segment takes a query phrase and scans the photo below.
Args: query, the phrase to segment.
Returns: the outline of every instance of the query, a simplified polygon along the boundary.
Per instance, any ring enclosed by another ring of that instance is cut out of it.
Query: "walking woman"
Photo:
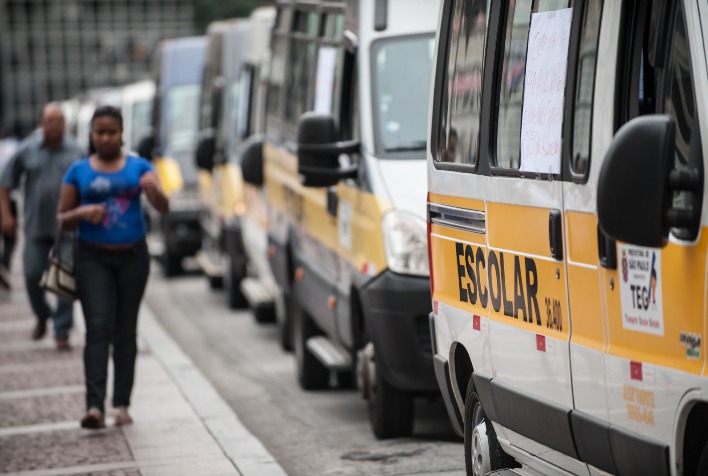
[[[65,230],[79,229],[74,264],[78,296],[82,306],[86,325],[86,342],[84,352],[87,412],[81,420],[81,427],[95,429],[105,427],[104,412],[109,351],[112,345],[114,369],[114,389],[112,403],[116,410],[115,425],[132,423],[128,410],[134,378],[134,371],[137,352],[136,331],[139,307],[149,274],[149,256],[145,240],[146,228],[141,207],[141,193],[145,194],[151,205],[163,214],[168,210],[168,201],[159,184],[152,165],[146,159],[125,155],[122,149],[123,120],[119,110],[109,105],[96,109],[91,122],[92,155],[74,163],[64,176],[59,205],[59,217]]]

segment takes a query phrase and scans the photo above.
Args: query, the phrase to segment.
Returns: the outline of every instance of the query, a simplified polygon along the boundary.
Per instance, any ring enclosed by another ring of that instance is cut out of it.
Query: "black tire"
[[[224,286],[224,281],[222,277],[220,276],[216,277],[212,276],[207,276],[209,287],[212,290],[218,290],[223,288]]]
[[[487,419],[481,404],[472,376],[471,375],[466,392],[465,405],[464,444],[466,472],[468,476],[476,476],[472,453],[472,437],[474,428],[480,423],[484,421],[486,427],[489,450],[491,472],[500,469],[519,467],[518,463],[510,456],[505,453],[498,441],[491,421]]]
[[[698,464],[697,470],[696,472],[696,476],[708,476],[708,443],[706,443],[703,448]]]
[[[312,320],[308,313],[300,307],[293,298],[292,305],[294,323],[294,348],[297,366],[298,380],[303,389],[308,390],[327,388],[329,381],[329,371],[306,347],[306,343],[309,338],[320,334],[319,330]]]
[[[248,306],[248,302],[240,288],[240,284],[245,274],[236,269],[231,259],[228,259],[225,267],[224,288],[227,305],[230,309],[246,309]]]
[[[262,307],[253,308],[252,311],[255,321],[260,324],[266,324],[275,322],[276,317],[275,314],[275,310],[273,306],[260,306]]]
[[[280,302],[276,302],[276,313],[281,313],[281,317],[277,319],[278,325],[279,342],[282,349],[287,352],[291,352],[293,349],[294,333],[293,326],[292,299],[286,291],[278,290],[279,295],[276,299],[276,301],[280,300]],[[280,311],[277,307],[281,307]]]
[[[163,257],[163,272],[166,277],[172,277],[180,275],[183,273],[182,260],[182,256],[177,255],[166,251]]]
[[[383,374],[383,370],[379,360],[375,360],[375,388],[369,390],[368,399],[369,415],[373,432],[378,439],[384,439],[406,437],[412,435],[414,418],[413,395],[409,392],[395,388],[388,382]]]

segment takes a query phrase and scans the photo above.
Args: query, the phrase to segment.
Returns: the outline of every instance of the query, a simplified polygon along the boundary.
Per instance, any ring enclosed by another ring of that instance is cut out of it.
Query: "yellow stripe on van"
[[[302,228],[321,245],[335,253],[348,262],[358,271],[365,269],[369,273],[379,273],[387,269],[381,225],[383,214],[393,208],[389,200],[361,190],[342,181],[336,187],[339,206],[351,206],[351,247],[347,248],[340,238],[339,219],[328,214],[326,188],[314,188],[301,186],[297,172],[297,157],[266,142],[264,146],[264,168],[265,186],[269,205],[289,219],[295,225]]]
[[[183,179],[179,165],[175,159],[164,157],[154,158],[153,165],[165,195],[169,196],[173,193],[183,190],[184,184]]]
[[[599,257],[597,235],[597,220],[594,214],[570,211],[566,213],[566,228],[568,236],[568,259],[573,262],[597,266]]]
[[[443,205],[452,206],[464,209],[470,210],[485,211],[484,200],[471,199],[439,194],[430,192],[428,195],[429,202]]]
[[[488,238],[490,246],[505,250],[511,250],[521,253],[550,258],[551,256],[550,246],[549,225],[550,209],[534,207],[488,202],[486,218]]]
[[[704,329],[705,311],[705,303],[706,251],[708,247],[708,229],[703,228],[698,243],[690,246],[672,243],[661,249],[661,268],[664,336],[627,329],[623,326],[620,292],[620,279],[622,279],[622,268],[621,255],[617,259],[617,270],[604,270],[609,320],[609,354],[631,360],[644,362],[697,374],[703,372],[706,355],[706,349]],[[699,356],[693,357],[688,354],[687,344],[681,335],[700,337]]]

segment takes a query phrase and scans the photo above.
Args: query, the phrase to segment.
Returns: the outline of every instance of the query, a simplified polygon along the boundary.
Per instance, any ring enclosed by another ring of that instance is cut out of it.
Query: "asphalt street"
[[[204,276],[193,274],[167,280],[162,277],[158,264],[154,263],[145,301],[157,319],[187,355],[191,358],[245,425],[262,443],[289,475],[464,475],[464,450],[461,441],[452,432],[442,401],[416,400],[416,419],[413,436],[409,438],[378,441],[371,432],[365,403],[354,389],[335,389],[305,392],[299,386],[296,379],[294,356],[279,349],[275,325],[258,325],[247,311],[236,312],[227,309],[223,292],[210,290]]]

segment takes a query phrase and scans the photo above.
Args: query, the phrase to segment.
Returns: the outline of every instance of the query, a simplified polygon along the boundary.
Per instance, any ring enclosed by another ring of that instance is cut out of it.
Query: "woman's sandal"
[[[117,410],[116,414],[114,418],[114,424],[117,426],[127,425],[132,423],[133,421],[127,410],[127,407],[117,407],[116,410]]]
[[[80,422],[82,428],[91,429],[98,429],[105,428],[105,422],[103,414],[100,409],[94,408],[90,408]]]

